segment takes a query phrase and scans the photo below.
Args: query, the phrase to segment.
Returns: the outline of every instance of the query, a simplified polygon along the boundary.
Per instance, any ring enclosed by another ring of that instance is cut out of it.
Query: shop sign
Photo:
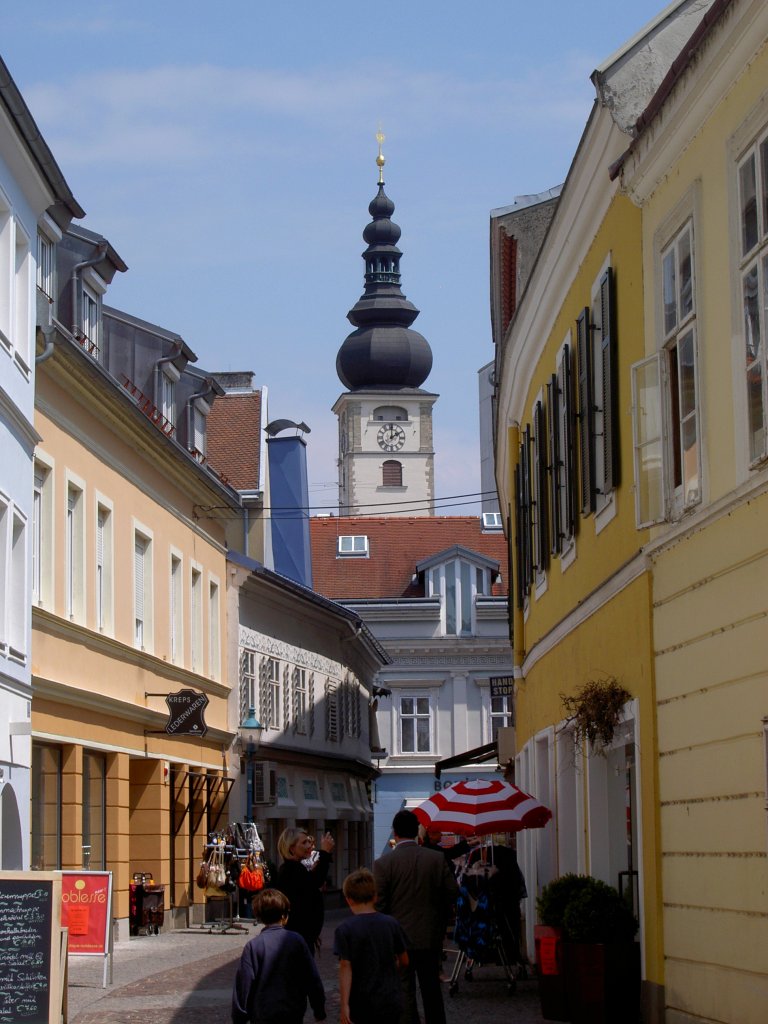
[[[63,871],[62,876],[61,924],[69,929],[69,952],[74,954],[107,956],[109,952],[109,930],[111,899],[111,872],[89,871]]]
[[[502,676],[490,677],[490,693],[492,698],[514,696],[514,675]]]
[[[207,727],[204,718],[204,713],[209,701],[205,694],[189,690],[182,690],[165,696],[169,711],[169,717],[165,727],[165,732],[170,735],[179,736],[195,736],[204,737],[207,731]]]

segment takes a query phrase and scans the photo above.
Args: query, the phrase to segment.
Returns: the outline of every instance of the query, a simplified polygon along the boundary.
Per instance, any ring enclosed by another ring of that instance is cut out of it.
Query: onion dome
[[[362,254],[366,268],[364,293],[346,316],[356,329],[346,338],[338,352],[336,366],[340,380],[348,390],[375,389],[419,388],[426,379],[432,367],[432,353],[427,340],[410,326],[420,312],[401,292],[399,263],[402,254],[397,245],[401,232],[399,226],[390,219],[396,208],[384,191],[382,143],[384,136],[378,132],[379,150],[377,161],[379,168],[378,193],[368,206],[372,219],[362,234],[368,248]]]

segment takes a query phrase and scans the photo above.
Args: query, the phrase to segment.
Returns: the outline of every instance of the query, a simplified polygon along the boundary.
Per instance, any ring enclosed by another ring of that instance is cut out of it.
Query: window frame
[[[37,288],[46,296],[52,309],[55,310],[56,302],[57,264],[56,256],[58,244],[64,235],[59,227],[47,213],[43,213],[38,220],[37,229],[36,263],[35,278]]]
[[[337,538],[337,557],[344,558],[352,558],[354,557],[365,558],[369,557],[369,539],[367,535],[339,535]]]
[[[280,723],[282,706],[281,700],[282,690],[282,678],[281,663],[279,659],[267,656],[265,664],[264,695],[264,716],[262,722],[265,729],[280,731],[281,727]]]
[[[699,373],[698,319],[696,305],[696,252],[695,211],[690,200],[677,210],[654,240],[655,258],[657,351],[630,366],[632,398],[633,462],[635,488],[635,515],[637,529],[677,521],[703,501],[703,442],[701,424],[701,391]],[[686,492],[684,424],[693,423],[694,434],[696,490]],[[687,234],[690,259],[690,309],[685,309],[680,286],[680,244]],[[679,350],[683,343],[690,343],[689,397],[682,393]],[[666,302],[669,280],[674,290],[674,311]],[[692,409],[681,415],[686,403],[692,404]],[[675,468],[679,466],[680,478],[678,483]]]
[[[169,657],[172,664],[183,666],[185,662],[184,653],[184,561],[183,552],[172,546],[169,551],[169,600],[168,609],[169,631]]]
[[[72,621],[84,623],[86,598],[85,592],[86,570],[86,517],[85,513],[86,491],[85,482],[67,471],[65,483],[65,615]]]
[[[433,699],[431,695],[423,692],[407,690],[398,692],[397,701],[393,702],[396,719],[396,731],[398,752],[402,755],[409,756],[427,756],[435,754],[434,718]],[[418,750],[418,722],[427,720],[427,749]],[[404,725],[405,721],[413,723],[413,749],[407,749],[404,740]],[[403,701],[413,700],[413,711],[409,713],[403,711]],[[418,712],[418,701],[425,701],[427,706],[426,712]]]
[[[94,497],[94,605],[96,630],[111,636],[114,630],[114,510],[112,502],[97,492]],[[102,515],[106,516],[101,535],[101,566],[99,547],[99,523]]]
[[[695,242],[694,224],[692,214],[684,222],[660,251],[661,271],[660,308],[659,312],[662,319],[660,346],[663,394],[663,408],[666,416],[666,450],[667,458],[665,472],[667,518],[675,519],[701,501],[702,460],[701,455],[701,431],[696,299]],[[679,243],[689,234],[691,305],[688,311],[676,308],[675,323],[667,328],[665,321],[664,268],[666,258],[675,255],[675,295],[676,307],[682,303],[682,294],[676,283],[680,280]],[[696,470],[696,490],[691,498],[686,491],[684,435],[684,424],[693,422],[695,428]],[[693,359],[691,375],[693,384],[694,403],[692,412],[682,413],[684,399],[680,355],[681,346],[689,341]],[[680,483],[675,482],[675,464],[680,464]]]
[[[735,211],[737,222],[736,262],[737,266],[739,321],[742,346],[740,360],[746,355],[743,383],[747,411],[745,424],[747,464],[750,470],[760,468],[768,458],[768,359],[766,355],[768,340],[768,203],[768,125],[763,121],[760,127],[751,132],[751,137],[735,156],[734,165]],[[742,172],[750,160],[754,160],[754,242],[747,244],[744,219],[745,208]],[[760,426],[757,430],[753,427],[752,398],[755,389],[750,384],[750,375],[757,369],[760,375]],[[755,275],[755,312],[751,315],[747,304],[746,281],[753,271]],[[757,325],[757,343],[750,345],[749,340],[754,334],[754,325]],[[749,123],[744,130],[753,126]]]
[[[309,694],[308,690],[309,680],[309,674],[306,668],[299,666],[295,666],[292,672],[292,696],[293,732],[299,735],[307,735],[309,730]]]
[[[556,356],[556,369],[549,382],[547,404],[550,450],[551,554],[560,557],[562,571],[570,564],[575,553],[575,541],[578,518],[576,506],[575,446],[577,434],[574,392],[574,352],[571,335],[569,330]]]
[[[514,706],[514,697],[510,695],[495,697],[490,694],[490,687],[488,693],[487,717],[489,742],[496,742],[499,728],[511,727],[515,725]],[[494,702],[501,702],[502,706],[494,708]],[[494,727],[494,723],[496,719],[504,719]]]
[[[618,391],[618,324],[615,274],[610,251],[590,289],[590,305],[583,308],[576,320],[579,446],[580,454],[580,506],[582,518],[595,513],[595,529],[598,534],[616,514],[615,500],[620,478]]]
[[[51,607],[54,599],[54,583],[53,574],[56,512],[55,508],[54,471],[54,462],[44,453],[36,450],[33,465],[32,546],[32,577],[30,589],[31,599],[40,607]],[[37,473],[39,467],[40,486],[37,485]]]
[[[219,578],[209,573],[208,578],[208,673],[210,678],[218,681],[221,677],[221,592]]]
[[[152,654],[154,643],[153,567],[153,535],[151,530],[134,520],[132,529],[134,557],[133,584],[133,647]],[[142,549],[141,576],[139,574],[139,545]]]
[[[203,599],[203,583],[204,579],[203,566],[193,560],[190,564],[189,589],[190,596],[189,607],[190,637],[190,657],[189,668],[193,673],[202,674],[204,665],[203,660],[203,628],[204,622]]]
[[[403,488],[403,466],[402,462],[396,459],[385,459],[382,464],[382,487],[387,488]]]

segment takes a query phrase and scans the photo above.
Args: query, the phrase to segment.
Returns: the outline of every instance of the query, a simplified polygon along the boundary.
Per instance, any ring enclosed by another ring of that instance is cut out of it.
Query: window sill
[[[576,545],[575,538],[571,538],[570,542],[566,550],[563,551],[560,556],[560,563],[561,573],[565,573],[568,569],[576,560]]]
[[[599,535],[602,531],[617,515],[617,502],[616,491],[614,490],[608,496],[605,503],[601,509],[595,513],[594,519],[595,525],[595,536]]]

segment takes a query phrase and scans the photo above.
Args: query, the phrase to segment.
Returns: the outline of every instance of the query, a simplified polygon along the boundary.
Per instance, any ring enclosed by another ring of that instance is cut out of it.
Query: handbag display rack
[[[241,923],[236,900],[238,889],[237,881],[233,876],[239,873],[240,855],[245,855],[245,850],[240,851],[232,844],[225,841],[224,837],[216,836],[204,846],[202,861],[196,879],[197,886],[205,890],[206,903],[227,901],[228,914],[217,920],[206,921],[201,927],[210,934],[223,934],[231,932],[249,932],[249,927]]]

